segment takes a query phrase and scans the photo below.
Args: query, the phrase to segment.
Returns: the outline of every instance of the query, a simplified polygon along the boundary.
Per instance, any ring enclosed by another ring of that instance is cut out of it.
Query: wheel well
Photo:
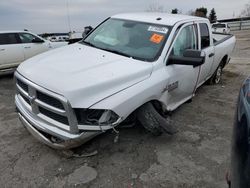
[[[159,114],[164,115],[165,111],[164,110],[164,104],[161,102],[157,100],[152,100],[148,101],[143,104],[137,108],[127,116],[127,118],[123,121],[126,122],[131,120],[131,116],[133,119],[135,115],[136,116],[138,109],[147,103],[152,103],[154,107]]]
[[[167,112],[166,111],[164,107],[164,104],[161,102],[157,100],[153,100],[148,102],[151,102],[156,110],[159,114],[163,115]]]
[[[226,64],[228,59],[228,55],[226,55],[222,58],[221,63],[223,67],[224,68]]]

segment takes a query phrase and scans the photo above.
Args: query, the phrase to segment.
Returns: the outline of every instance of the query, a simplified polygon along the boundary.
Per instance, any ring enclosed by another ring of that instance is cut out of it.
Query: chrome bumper
[[[110,124],[98,126],[94,125],[84,125],[78,123],[76,116],[69,102],[61,95],[52,92],[28,80],[21,75],[17,71],[15,74],[16,79],[16,83],[17,93],[15,97],[15,102],[17,110],[21,121],[31,134],[37,138],[37,139],[53,148],[60,149],[66,149],[76,147],[86,142],[97,135],[108,130],[113,128],[119,124],[123,120],[120,116],[115,123]],[[58,107],[56,104],[52,105],[53,101],[49,102],[44,99],[42,99],[37,96],[39,92],[46,96],[54,99],[62,105],[62,107]],[[61,120],[66,117],[67,122]],[[50,139],[54,137],[58,139]],[[52,114],[47,114],[48,112]]]
[[[88,141],[102,132],[98,131],[92,132],[85,132],[78,134],[72,134],[47,124],[39,119],[35,115],[31,113],[22,106],[17,96],[16,95],[15,100],[16,105],[18,112],[19,118],[22,123],[33,136],[41,142],[53,148],[58,149],[68,149],[76,147],[83,144]],[[53,142],[43,134],[44,133],[63,139],[60,143],[57,143]]]

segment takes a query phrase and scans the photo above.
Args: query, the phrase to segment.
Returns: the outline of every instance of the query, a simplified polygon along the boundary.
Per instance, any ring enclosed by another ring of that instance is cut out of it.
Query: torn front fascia
[[[94,109],[75,109],[75,111],[79,125],[91,125],[95,126],[110,125],[116,122],[119,118],[119,117],[117,114],[110,110]]]

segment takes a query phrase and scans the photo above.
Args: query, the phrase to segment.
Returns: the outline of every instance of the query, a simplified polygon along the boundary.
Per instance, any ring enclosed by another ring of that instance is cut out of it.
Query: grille
[[[28,85],[17,79],[17,83],[22,89],[28,93]]]
[[[39,109],[40,113],[41,113],[46,116],[59,122],[67,125],[69,124],[67,117],[60,115],[57,114],[45,109],[46,108],[39,107]]]
[[[39,91],[37,91],[37,98],[41,101],[54,107],[64,110],[64,108],[61,102],[58,100]]]
[[[64,103],[66,104],[65,100],[60,96],[44,89],[28,81],[23,81],[23,79],[19,79],[19,77],[16,77],[17,90],[19,97],[23,99],[27,104],[23,104],[27,106],[28,106],[32,113],[37,114],[41,114],[43,115],[42,119],[46,120],[46,117],[56,121],[56,126],[66,129],[65,126],[61,126],[61,124],[67,125],[66,126],[66,127],[70,125],[69,118],[68,116],[70,116],[67,112],[69,111],[67,111],[69,107],[63,105]]]
[[[25,102],[31,106],[31,104],[28,98],[21,93],[20,92],[21,97],[25,100]]]

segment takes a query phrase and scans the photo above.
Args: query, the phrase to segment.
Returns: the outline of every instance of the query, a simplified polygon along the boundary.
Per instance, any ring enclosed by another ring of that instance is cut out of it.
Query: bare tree
[[[241,16],[248,17],[250,16],[250,2],[246,4],[244,9],[242,10],[241,15]]]
[[[154,3],[150,4],[146,11],[149,12],[166,12],[163,5],[161,5],[158,3]]]
[[[192,10],[189,10],[186,14],[191,16],[195,16],[195,11],[191,9]]]

